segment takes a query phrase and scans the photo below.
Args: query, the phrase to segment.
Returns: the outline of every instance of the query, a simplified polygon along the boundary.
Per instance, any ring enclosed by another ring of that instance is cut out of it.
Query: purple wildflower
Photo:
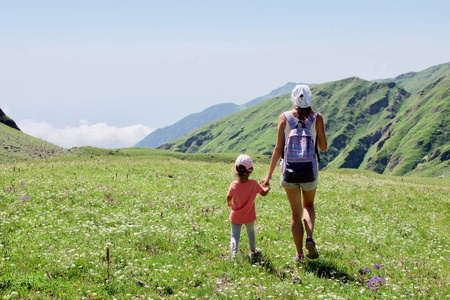
[[[381,267],[381,265],[379,264],[375,264],[372,266],[376,269],[380,269]]]
[[[31,200],[31,198],[32,197],[28,196],[25,195],[20,198],[25,202],[27,202]]]
[[[192,231],[195,231],[195,226],[193,224],[192,228]]]
[[[369,279],[367,287],[370,289],[375,291],[382,286],[386,282],[384,277],[380,276],[376,276],[374,277]]]
[[[98,188],[103,187],[103,185],[102,184],[98,184],[97,187]]]
[[[134,195],[134,190],[131,190],[130,194],[133,195]]]
[[[152,206],[152,203],[150,202],[148,202],[148,206]]]
[[[367,267],[363,268],[365,269],[360,269],[357,271],[361,274],[359,275],[366,275],[367,273],[371,273],[371,270]]]

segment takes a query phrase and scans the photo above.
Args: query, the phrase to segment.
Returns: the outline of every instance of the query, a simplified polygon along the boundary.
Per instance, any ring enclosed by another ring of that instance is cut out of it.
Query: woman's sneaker
[[[308,250],[308,254],[306,256],[310,259],[317,259],[319,256],[318,251],[317,251],[315,243],[311,237],[306,239],[306,249]]]

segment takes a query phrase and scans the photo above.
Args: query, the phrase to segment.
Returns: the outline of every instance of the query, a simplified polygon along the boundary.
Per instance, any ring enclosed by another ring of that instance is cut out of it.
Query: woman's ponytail
[[[310,115],[312,112],[312,111],[311,107],[303,108],[298,107],[300,106],[296,106],[295,108],[298,114],[298,119],[301,121],[306,121],[306,120]]]

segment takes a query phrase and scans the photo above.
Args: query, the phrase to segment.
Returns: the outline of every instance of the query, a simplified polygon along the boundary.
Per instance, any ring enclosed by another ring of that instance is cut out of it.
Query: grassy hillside
[[[244,229],[241,236],[240,252],[234,260],[229,255],[230,224],[228,220],[229,210],[225,202],[227,188],[232,179],[230,162],[183,160],[171,156],[147,155],[139,149],[118,150],[125,153],[143,155],[131,157],[106,154],[89,158],[98,150],[90,148],[75,149],[84,153],[81,158],[69,157],[0,165],[0,299],[198,299],[203,298],[232,299],[398,299],[404,297],[418,299],[444,299],[449,293],[449,203],[450,181],[437,179],[396,178],[348,169],[321,172],[316,204],[316,218],[315,237],[321,258],[297,264],[292,261],[295,249],[290,229],[290,209],[284,191],[276,186],[280,174],[274,174],[272,191],[265,197],[256,197],[256,243],[264,252],[259,260],[248,260],[248,240]],[[256,161],[252,178],[260,181],[269,165]],[[217,154],[218,161],[229,159]]]
[[[54,156],[65,155],[65,150],[57,146],[33,137],[22,132],[0,123],[0,162],[13,162],[19,160],[26,160],[32,158],[46,158]]]
[[[419,172],[424,175],[448,176],[448,154],[449,140],[445,134],[448,130],[448,78],[442,78],[425,88],[419,93],[411,95],[395,83],[376,83],[352,77],[348,79],[312,86],[314,97],[313,108],[324,116],[329,144],[329,149],[322,157],[322,167],[368,169],[379,173],[401,175]],[[276,137],[277,118],[280,112],[291,109],[289,94],[271,100],[213,122],[172,143],[165,144],[162,149],[189,153],[242,152],[258,153],[264,155],[271,155]],[[420,119],[420,124],[409,134],[415,134],[414,139],[405,133]],[[415,103],[419,103],[422,108],[417,115],[410,112],[418,110]],[[407,141],[417,141],[414,145]]]

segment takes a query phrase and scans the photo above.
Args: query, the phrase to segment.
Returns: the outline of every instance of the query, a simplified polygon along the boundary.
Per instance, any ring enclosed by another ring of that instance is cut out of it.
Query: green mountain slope
[[[393,82],[372,82],[353,77],[348,79],[312,86],[314,96],[313,109],[322,113],[325,120],[329,149],[322,157],[321,167],[369,169],[380,173],[400,175],[418,172],[418,164],[423,163],[429,174],[441,174],[448,169],[447,149],[450,143],[445,133],[448,129],[448,90],[447,78],[439,79],[421,92],[411,96],[405,89]],[[270,100],[208,124],[173,142],[163,145],[162,149],[191,153],[228,152],[243,152],[263,154],[271,154],[276,136],[277,117],[281,112],[291,108],[290,98],[288,94]],[[417,136],[439,136],[442,142],[409,143],[405,137],[407,132],[399,129],[419,121],[421,126]],[[417,109],[416,102],[420,102],[423,108],[418,115],[411,115],[411,111]],[[442,116],[437,123],[429,122],[439,112]],[[437,94],[442,98],[442,102],[436,103]],[[404,141],[395,143],[387,141],[392,139]],[[427,106],[440,108],[426,110]],[[422,161],[428,154],[427,162]],[[396,150],[402,155],[394,155]],[[447,163],[447,167],[441,165]]]
[[[142,140],[136,144],[136,147],[155,148],[163,144],[184,136],[193,130],[202,126],[208,123],[239,111],[245,108],[253,106],[271,98],[288,93],[295,87],[296,83],[290,82],[285,85],[272,91],[268,94],[254,99],[242,105],[238,105],[231,103],[224,103],[212,106],[198,113],[191,114],[173,124],[156,130],[148,135]]]
[[[387,165],[384,173],[399,175],[413,172],[424,175],[443,174],[449,171],[450,145],[449,133],[450,129],[449,119],[450,113],[450,75],[447,75],[430,84],[407,99],[397,116],[388,125],[383,137],[377,145],[377,152],[373,155],[372,160],[368,165],[369,169],[380,172],[377,166]]]
[[[24,160],[34,158],[45,158],[55,156],[65,155],[64,149],[57,146],[33,137],[6,125],[0,122],[0,163],[5,162],[10,162],[18,160]]]

